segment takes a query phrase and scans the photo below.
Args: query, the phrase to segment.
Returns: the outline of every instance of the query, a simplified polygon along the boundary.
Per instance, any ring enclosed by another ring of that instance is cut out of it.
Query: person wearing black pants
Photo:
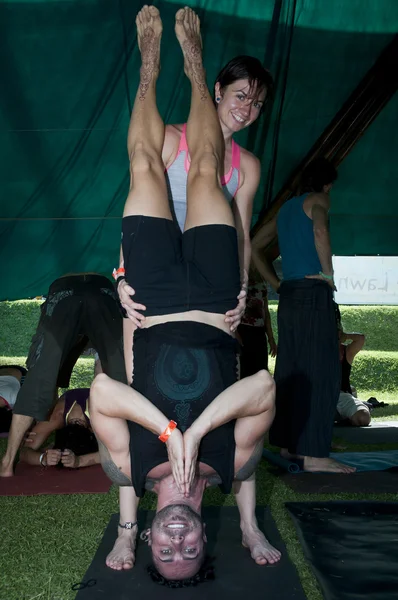
[[[275,370],[276,392],[276,416],[269,435],[270,443],[281,448],[281,455],[292,460],[301,459],[305,471],[315,471],[349,473],[356,470],[329,458],[329,451],[331,446],[334,417],[339,395],[340,370],[338,336],[333,301],[334,281],[328,222],[328,213],[330,205],[329,193],[337,176],[336,170],[325,158],[315,160],[304,169],[299,194],[285,203],[274,218],[258,231],[253,240],[253,261],[260,273],[280,295],[278,311],[278,353]],[[277,235],[282,260],[283,280],[281,284],[274,269],[264,257],[264,251]]]
[[[77,360],[89,341],[98,352],[103,371],[111,377],[123,383],[127,381],[123,355],[122,332],[122,311],[112,283],[107,277],[94,273],[83,273],[67,275],[59,278],[51,284],[45,301],[42,305],[39,323],[31,345],[26,364],[28,371],[24,385],[19,392],[15,403],[6,453],[0,464],[0,476],[12,476],[14,463],[18,449],[26,432],[34,421],[46,421],[50,412],[58,398],[57,387],[68,387],[72,370]]]
[[[253,375],[262,369],[268,369],[268,343],[269,345],[269,352],[272,357],[276,357],[277,347],[273,333],[270,314],[268,306],[267,289],[267,285],[252,268],[249,275],[249,281],[245,314],[238,328],[238,339],[241,343],[240,364],[240,377],[243,378]]]

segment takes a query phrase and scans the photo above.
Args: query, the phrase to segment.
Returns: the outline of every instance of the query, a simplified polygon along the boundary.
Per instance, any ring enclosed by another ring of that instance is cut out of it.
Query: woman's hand
[[[184,474],[184,448],[183,437],[181,431],[177,429],[174,429],[166,442],[166,446],[169,460],[173,476],[179,490],[182,494],[186,493],[185,479]]]
[[[43,458],[43,466],[56,466],[59,462],[61,459],[61,451],[58,449],[48,449],[50,450],[46,450],[45,455]]]
[[[142,310],[146,310],[145,306],[134,302],[131,297],[131,296],[135,295],[135,290],[129,285],[125,279],[123,279],[118,283],[117,290],[121,305],[125,309],[129,319],[134,323],[136,327],[142,327],[143,321],[145,321],[145,316],[136,311]]]
[[[274,338],[270,338],[268,339],[269,347],[269,353],[271,357],[276,357],[277,353],[277,345]]]
[[[79,467],[79,457],[74,454],[73,451],[72,451],[68,449],[64,449],[66,450],[62,451],[61,461],[64,466],[65,467],[74,469]]]
[[[230,323],[230,328],[231,332],[235,332],[240,323],[245,311],[246,307],[247,291],[243,288],[240,292],[237,298],[238,299],[238,303],[237,307],[233,310],[227,312],[225,316],[226,316],[225,322]]]
[[[191,427],[183,434],[184,445],[185,467],[185,479],[186,495],[188,496],[195,477],[196,472],[197,468],[197,462],[199,446],[202,438],[197,434],[195,434]]]

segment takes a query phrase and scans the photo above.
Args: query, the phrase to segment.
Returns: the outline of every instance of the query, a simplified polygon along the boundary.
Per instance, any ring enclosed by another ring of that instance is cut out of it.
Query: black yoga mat
[[[305,555],[309,562],[320,585],[326,600],[394,600],[398,599],[398,554],[397,550],[398,528],[398,503],[366,502],[332,502],[312,503],[287,503],[286,506],[292,517]]]
[[[392,444],[396,443],[398,449],[398,421],[372,421],[370,426],[366,427],[356,427],[344,425],[336,425],[333,430],[333,435],[354,444],[380,444],[387,443]]]
[[[295,568],[289,560],[286,549],[280,537],[275,524],[268,510],[264,508],[258,508],[257,515],[259,525],[272,544],[282,552],[282,558],[276,566],[260,566],[255,564],[248,551],[242,547],[238,510],[234,507],[205,507],[203,512],[208,540],[208,554],[215,557],[215,580],[199,584],[197,587],[174,589],[165,588],[151,581],[145,569],[150,560],[149,550],[145,543],[139,541],[136,556],[136,564],[131,571],[115,572],[105,566],[105,559],[114,544],[117,529],[118,515],[113,515],[98,549],[82,581],[87,582],[94,580],[96,584],[77,592],[76,600],[99,600],[111,598],[115,600],[147,600],[154,597],[159,600],[174,599],[186,600],[204,598],[211,600],[253,598],[265,598],[283,600],[306,600]],[[150,524],[154,515],[153,511],[139,511],[139,531]]]
[[[393,494],[397,493],[398,487],[398,468],[382,471],[363,472],[348,474],[322,473],[301,473],[297,474],[283,473],[280,479],[293,490],[300,493],[315,494],[335,494],[339,493],[362,494]]]

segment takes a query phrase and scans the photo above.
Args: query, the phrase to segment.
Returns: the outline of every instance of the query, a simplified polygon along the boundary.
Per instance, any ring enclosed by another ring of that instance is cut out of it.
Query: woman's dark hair
[[[267,95],[266,100],[272,98],[274,85],[272,76],[268,70],[264,68],[260,61],[254,57],[245,55],[241,55],[234,58],[227,63],[219,73],[216,78],[215,82],[220,84],[221,89],[226,87],[236,81],[243,79],[247,79],[249,83],[250,89],[256,83],[258,91],[266,90]]]
[[[147,565],[147,571],[153,581],[157,584],[171,588],[183,588],[196,586],[200,583],[210,581],[215,579],[215,575],[213,563],[213,558],[206,556],[198,572],[191,577],[179,580],[173,580],[167,579],[159,573],[159,572],[153,564]]]
[[[78,456],[96,452],[98,451],[98,443],[93,432],[85,426],[74,423],[66,426],[56,431],[55,437],[54,448],[63,450],[68,449]]]
[[[302,172],[300,189],[301,193],[312,192],[321,192],[324,186],[332,183],[337,180],[338,176],[337,171],[333,165],[324,157],[320,157],[310,162]]]

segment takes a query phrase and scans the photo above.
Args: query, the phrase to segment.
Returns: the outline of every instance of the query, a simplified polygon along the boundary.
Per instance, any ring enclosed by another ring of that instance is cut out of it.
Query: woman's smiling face
[[[218,116],[222,124],[233,133],[241,130],[247,127],[251,124],[259,117],[266,98],[266,90],[263,88],[258,88],[256,81],[250,86],[248,79],[240,79],[225,87],[221,88],[218,82],[215,87],[215,93]]]

